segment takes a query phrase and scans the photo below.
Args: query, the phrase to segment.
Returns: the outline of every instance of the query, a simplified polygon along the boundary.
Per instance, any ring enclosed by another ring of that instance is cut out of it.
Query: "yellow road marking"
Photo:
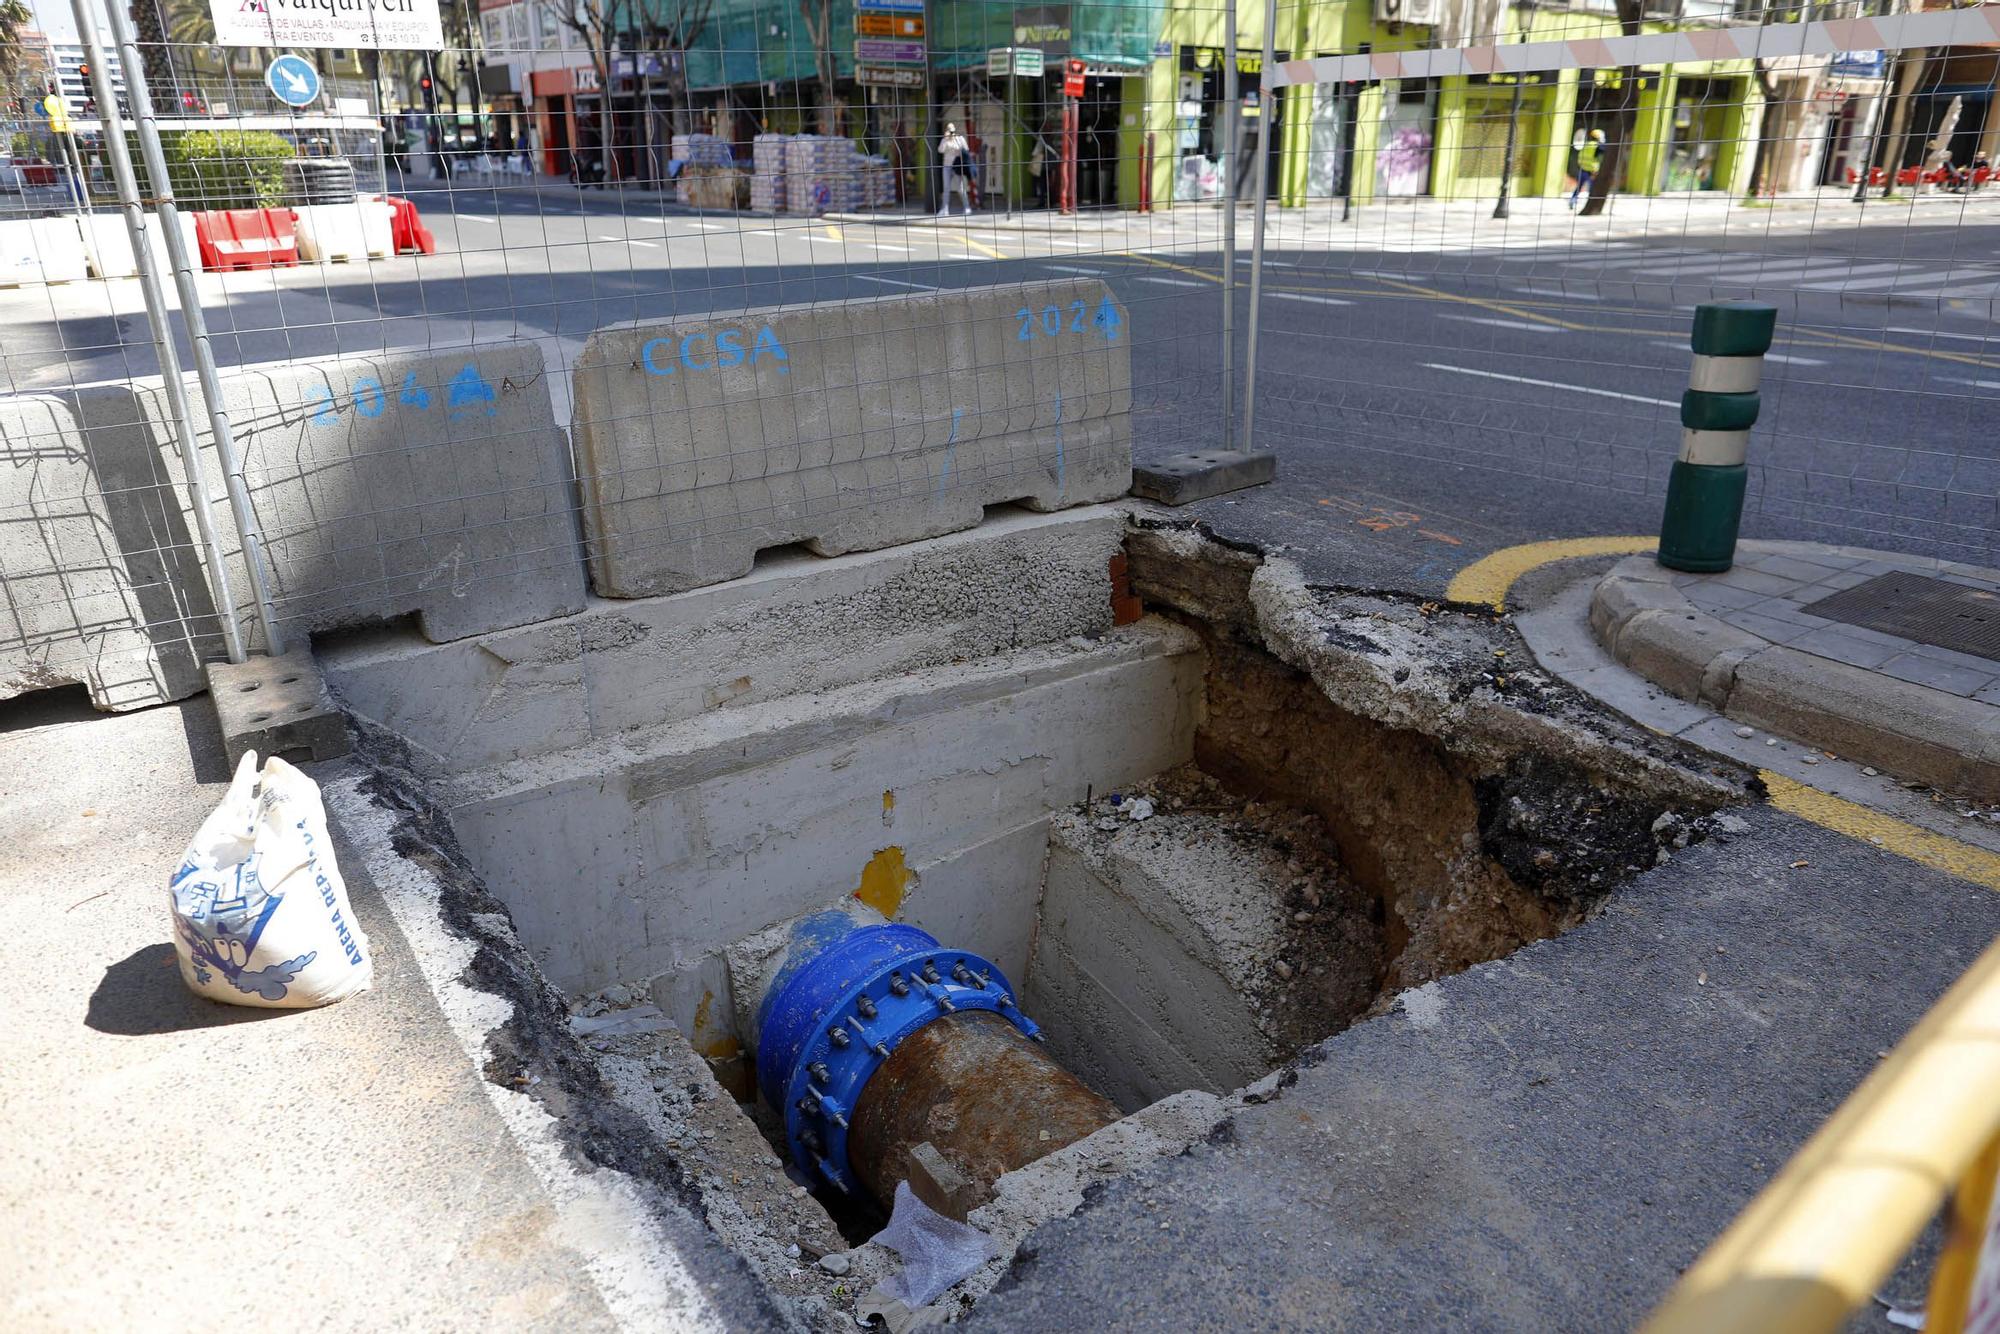
[[[840,241],[844,239],[843,235],[839,227],[834,224],[826,224],[825,229],[829,238],[836,241]]]
[[[1597,331],[1591,327],[1536,313],[1515,304],[1450,293],[1397,279],[1377,278],[1375,281],[1440,300],[1473,306],[1574,331]]]
[[[1505,611],[1505,600],[1514,583],[1528,571],[1551,562],[1581,557],[1634,553],[1652,550],[1657,546],[1657,537],[1608,536],[1549,540],[1513,546],[1492,553],[1461,569],[1452,579],[1445,595],[1453,602],[1485,604],[1498,611]]]
[[[1008,253],[985,244],[968,236],[958,239],[969,248],[976,250],[990,258],[1003,259],[1012,257]]]
[[[2000,891],[2000,855],[1913,825],[1766,770],[1759,770],[1774,806],[1792,815],[1858,841],[1869,842],[1885,850],[1992,890]]]
[[[1221,276],[1198,269],[1178,264],[1141,254],[1134,254],[1128,257],[1142,262],[1204,279],[1220,285],[1222,281]]]

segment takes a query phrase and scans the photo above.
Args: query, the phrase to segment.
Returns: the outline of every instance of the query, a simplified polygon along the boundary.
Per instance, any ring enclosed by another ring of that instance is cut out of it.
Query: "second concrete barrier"
[[[640,597],[715,583],[747,573],[759,550],[801,542],[822,556],[879,548],[972,527],[990,504],[1019,501],[1044,511],[1116,498],[1130,486],[1131,338],[1126,314],[1102,280],[1073,279],[616,326],[596,331],[576,362],[574,428],[587,544],[595,586],[606,597]]]

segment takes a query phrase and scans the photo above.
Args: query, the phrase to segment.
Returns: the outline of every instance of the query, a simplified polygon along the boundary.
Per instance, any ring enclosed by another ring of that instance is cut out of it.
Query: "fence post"
[[[1693,572],[1720,572],[1732,566],[1746,489],[1748,436],[1759,412],[1763,358],[1774,338],[1776,307],[1748,302],[1705,303],[1696,308],[1691,341],[1694,354],[1689,387],[1681,401],[1682,442],[1669,479],[1657,561],[1668,568]]]
[[[1225,41],[1223,82],[1224,104],[1221,162],[1224,211],[1222,233],[1222,367],[1221,388],[1223,433],[1222,450],[1235,449],[1236,415],[1234,371],[1234,283],[1236,191],[1236,162],[1238,131],[1237,0],[1225,0],[1224,31]]]
[[[88,11],[87,0],[71,0],[91,72],[92,87],[101,111],[105,146],[130,243],[182,459],[194,518],[200,535],[228,661],[239,664],[247,657],[214,518],[190,403],[149,241],[146,216],[125,140],[114,89],[93,16]],[[89,226],[90,213],[80,214],[80,225]]]
[[[128,71],[127,92],[132,117],[152,189],[165,245],[173,268],[182,317],[186,326],[233,517],[239,535],[268,654],[279,657],[285,649],[272,606],[262,538],[247,489],[221,390],[195,274],[187,252],[146,81],[136,73],[144,69],[124,6],[114,2],[104,6],[123,70]],[[71,0],[80,29],[92,32],[97,21],[83,0]]]
[[[1243,452],[1255,452],[1255,418],[1262,275],[1267,219],[1270,156],[1275,144],[1273,132],[1275,113],[1270,81],[1275,65],[1275,29],[1278,9],[1277,0],[1265,0],[1262,63],[1260,69],[1259,108],[1260,129],[1254,183],[1252,267],[1249,290],[1244,419],[1242,446]]]

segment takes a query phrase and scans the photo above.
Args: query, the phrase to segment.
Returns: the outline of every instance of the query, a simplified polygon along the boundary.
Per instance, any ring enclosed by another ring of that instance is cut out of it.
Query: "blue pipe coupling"
[[[946,948],[919,928],[898,924],[856,926],[848,914],[831,910],[802,920],[794,930],[789,958],[766,994],[758,1016],[757,1077],[766,1098],[783,1116],[792,1160],[848,1193],[858,1188],[846,1151],[850,1121],[868,1081],[906,1038],[946,1014],[984,1010],[1004,1015],[1024,1035],[1039,1040],[1039,1029],[1016,1005],[1008,981],[992,963],[971,952]]]

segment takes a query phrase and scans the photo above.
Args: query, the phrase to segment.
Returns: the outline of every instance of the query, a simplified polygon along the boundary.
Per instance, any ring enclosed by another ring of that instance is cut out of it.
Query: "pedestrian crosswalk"
[[[1428,282],[1455,276],[1489,278],[1531,290],[1535,283],[1561,282],[1551,296],[1614,293],[1639,300],[1672,292],[1685,301],[1689,296],[1803,293],[1842,296],[1992,303],[2000,300],[2000,261],[1937,260],[1874,255],[1755,253],[1689,246],[1651,246],[1629,242],[1517,252],[1488,260],[1442,252],[1397,268],[1374,256],[1347,269],[1332,255],[1329,268],[1354,275]]]

